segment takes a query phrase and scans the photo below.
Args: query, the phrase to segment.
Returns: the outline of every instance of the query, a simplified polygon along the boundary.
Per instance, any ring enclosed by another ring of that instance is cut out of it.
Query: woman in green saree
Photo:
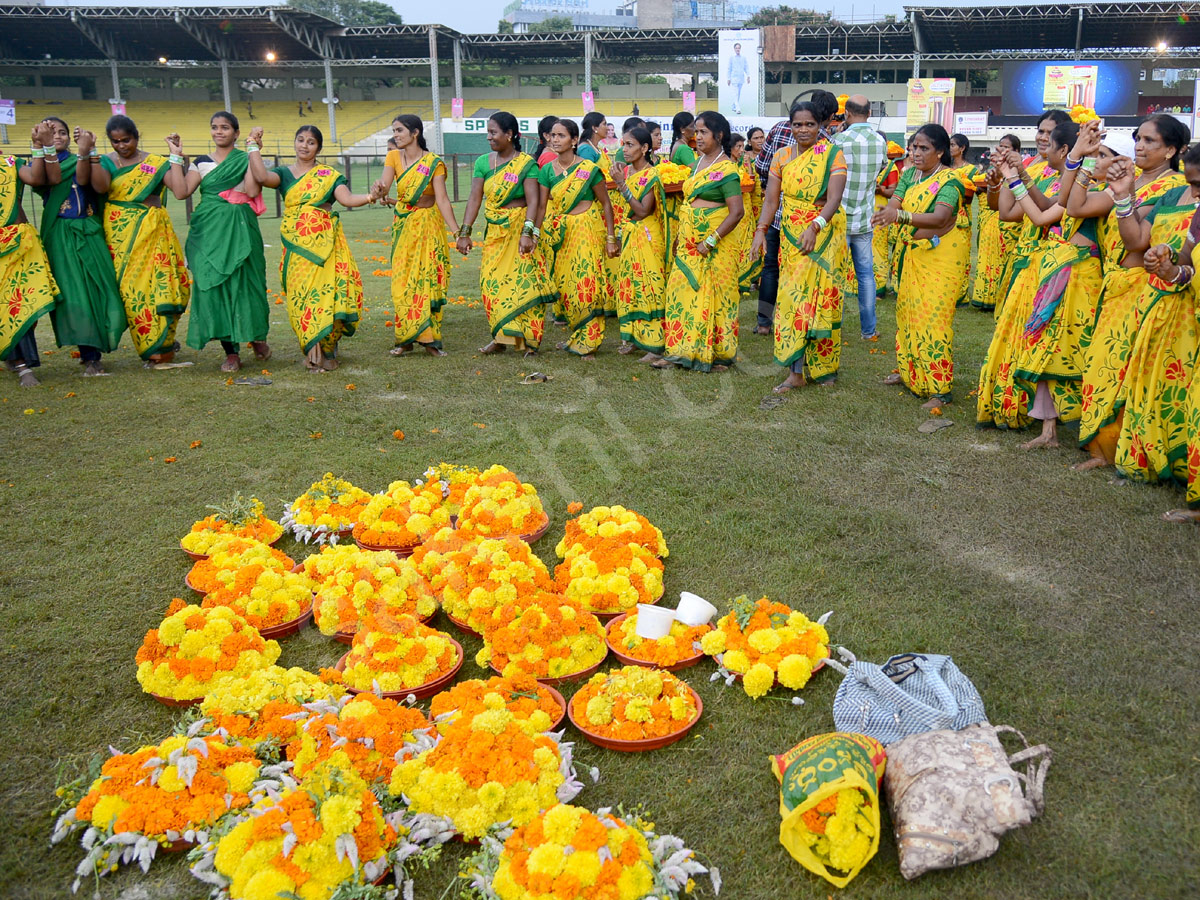
[[[215,148],[211,154],[197,156],[185,170],[182,144],[178,134],[168,135],[171,170],[164,179],[178,200],[186,199],[199,189],[202,198],[194,209],[184,250],[193,278],[191,313],[186,344],[199,350],[212,340],[219,340],[227,357],[220,370],[233,373],[241,368],[239,345],[251,342],[257,359],[264,362],[272,355],[266,340],[269,324],[263,244],[257,218],[263,209],[259,186],[248,175],[248,153],[259,153],[259,145],[247,141],[247,152],[236,148],[240,124],[232,113],[220,110],[210,119],[210,132]]]
[[[68,148],[71,136],[66,122],[53,116],[45,120],[53,132],[55,158],[61,173],[59,184],[34,187],[45,203],[41,231],[41,239],[60,293],[60,299],[51,316],[58,347],[77,345],[86,377],[107,375],[101,364],[101,355],[115,350],[126,327],[125,315],[99,214],[99,202],[91,184],[93,169],[100,166],[93,133],[76,128],[73,133],[80,155],[71,154]]]

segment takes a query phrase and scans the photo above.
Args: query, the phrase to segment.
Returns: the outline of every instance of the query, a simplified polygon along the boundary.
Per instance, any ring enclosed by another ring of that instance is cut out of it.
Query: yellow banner
[[[954,129],[954,104],[955,80],[942,78],[910,79],[907,83],[907,102],[906,133],[912,134],[925,124],[932,123],[940,124],[950,132]]]
[[[1048,108],[1060,108],[1069,109],[1077,105],[1082,105],[1090,109],[1095,107],[1098,67],[1094,65],[1046,65],[1045,70],[1043,97],[1043,107]]]

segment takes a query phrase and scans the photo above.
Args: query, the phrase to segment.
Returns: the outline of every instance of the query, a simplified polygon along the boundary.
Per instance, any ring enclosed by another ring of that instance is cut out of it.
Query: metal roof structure
[[[268,52],[275,53],[273,64],[285,67],[319,66],[325,63],[369,65],[419,64],[456,55],[461,60],[500,64],[592,61],[689,60],[716,56],[718,30],[713,28],[619,29],[538,34],[463,34],[440,25],[346,26],[295,8],[271,6],[221,7],[52,6],[0,4],[0,60],[9,65],[69,66],[86,62],[155,63],[162,57],[177,63],[263,63]],[[807,61],[912,59],[939,60],[992,60],[1058,55],[1085,55],[1091,58],[1150,57],[1164,41],[1169,59],[1200,58],[1200,2],[1070,2],[1033,6],[906,6],[904,20],[873,23],[800,26],[796,28],[796,58]]]

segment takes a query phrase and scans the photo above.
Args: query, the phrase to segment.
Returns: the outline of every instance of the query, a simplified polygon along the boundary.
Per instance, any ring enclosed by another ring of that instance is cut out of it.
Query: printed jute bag
[[[884,771],[886,759],[882,744],[866,735],[847,733],[830,733],[809,738],[784,753],[770,757],[772,772],[780,782],[780,842],[801,865],[840,888],[848,884],[877,852],[879,840],[879,783]]]
[[[898,847],[901,874],[910,880],[928,871],[953,867],[989,857],[997,850],[1001,834],[1028,823],[1043,809],[1043,786],[1052,751],[1044,745],[1030,747],[1022,734],[1007,726],[993,726],[985,722],[959,730],[939,730],[912,735],[887,745],[888,769],[884,784]],[[1020,739],[1025,748],[1009,756],[999,740],[998,733],[1013,733]],[[1014,771],[1013,765],[1028,764],[1025,772]]]

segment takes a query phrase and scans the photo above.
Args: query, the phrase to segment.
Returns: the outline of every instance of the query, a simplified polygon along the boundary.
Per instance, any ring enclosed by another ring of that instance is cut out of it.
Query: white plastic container
[[[681,593],[680,600],[675,615],[678,620],[691,627],[708,624],[718,611],[715,606],[697,595],[686,591]]]
[[[644,604],[638,604],[637,622],[635,631],[638,636],[647,639],[658,639],[667,636],[676,617],[673,610],[657,606]]]

